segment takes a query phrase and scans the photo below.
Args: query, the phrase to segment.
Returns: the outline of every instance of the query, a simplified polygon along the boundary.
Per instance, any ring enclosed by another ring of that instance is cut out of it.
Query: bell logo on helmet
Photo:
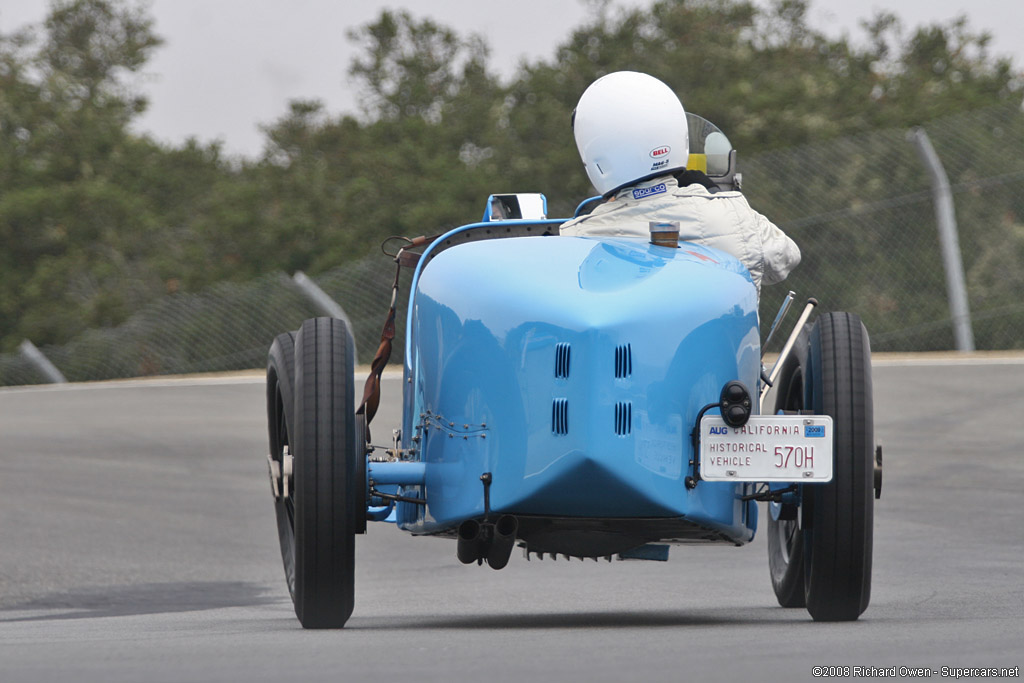
[[[657,159],[664,157],[670,153],[672,147],[666,146],[661,146],[654,149],[650,151],[650,157]]]

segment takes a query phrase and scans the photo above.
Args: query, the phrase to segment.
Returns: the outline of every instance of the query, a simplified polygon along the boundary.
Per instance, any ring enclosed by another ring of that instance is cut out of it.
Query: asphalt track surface
[[[873,597],[866,614],[856,623],[815,624],[804,611],[778,608],[770,588],[763,532],[747,547],[673,547],[670,562],[526,562],[517,552],[503,571],[458,564],[451,541],[410,537],[389,525],[375,524],[357,542],[357,606],[343,631],[303,631],[294,617],[282,573],[265,462],[264,386],[256,379],[177,381],[0,390],[0,681],[424,681],[594,681],[813,680],[813,666],[929,667],[937,679],[945,666],[1024,666],[1024,361],[875,364],[876,433],[886,449],[884,494],[876,509]],[[399,382],[387,381],[377,432],[398,424]]]

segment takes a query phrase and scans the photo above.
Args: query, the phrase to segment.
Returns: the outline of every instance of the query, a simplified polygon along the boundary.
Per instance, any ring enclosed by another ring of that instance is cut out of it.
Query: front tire
[[[817,320],[810,336],[805,398],[816,414],[832,415],[834,424],[834,469],[831,483],[803,486],[805,553],[805,600],[808,611],[816,621],[855,621],[866,609],[870,600],[873,537],[874,463],[873,406],[869,337],[858,315],[846,313],[827,313]]]
[[[350,332],[343,321],[329,317],[305,320],[295,339],[295,425],[293,434],[295,483],[294,508],[295,583],[293,597],[296,614],[304,628],[341,628],[354,608],[354,537],[360,527],[357,523],[360,514],[365,515],[365,505],[358,505],[365,495],[365,482],[358,481],[354,404],[353,351]]]

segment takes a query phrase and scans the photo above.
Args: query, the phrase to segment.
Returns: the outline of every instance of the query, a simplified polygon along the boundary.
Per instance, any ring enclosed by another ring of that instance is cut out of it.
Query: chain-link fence
[[[846,310],[860,313],[870,333],[874,351],[918,351],[953,349],[953,329],[929,175],[905,130],[887,130],[759,156],[742,163],[747,196],[755,207],[770,217],[801,245],[803,263],[785,283],[763,290],[762,315],[772,315],[788,288],[819,299],[826,310]],[[1024,349],[1024,188],[1024,114],[1017,108],[995,108],[947,118],[923,125],[942,161],[951,182],[976,346],[980,349]]]
[[[887,130],[740,159],[746,193],[752,205],[777,223],[800,244],[804,261],[785,283],[763,289],[761,317],[771,319],[787,290],[818,298],[823,309],[857,311],[868,326],[874,351],[953,349],[953,332],[929,177],[905,130]],[[322,314],[286,274],[276,273],[246,284],[222,284],[200,294],[173,294],[147,307],[118,328],[92,330],[67,345],[40,349],[71,381],[263,367],[268,346],[278,332],[297,328],[303,319]],[[952,186],[976,346],[980,349],[1024,349],[1024,115],[1018,108],[997,108],[945,118],[924,126],[945,166]],[[361,362],[368,363],[375,351],[391,294],[395,265],[379,251],[314,278],[321,288],[344,308],[352,323]],[[0,386],[44,382],[43,375],[20,354],[0,354]],[[404,341],[404,322],[409,276],[402,279],[398,330],[392,358],[400,362]]]
[[[116,328],[91,330],[64,346],[45,346],[40,349],[70,381],[251,369],[265,366],[268,347],[278,333],[297,329],[304,319],[324,314],[287,274],[277,272],[248,283],[223,283],[198,294],[173,294],[147,307]],[[378,253],[331,271],[315,279],[318,285],[345,309],[352,323],[361,361],[368,362],[375,351],[389,304],[395,268],[388,258]],[[0,354],[0,385],[32,384],[47,381],[39,370],[22,354]],[[399,360],[404,339],[404,325],[399,325],[393,357]],[[402,281],[408,290],[408,275]]]

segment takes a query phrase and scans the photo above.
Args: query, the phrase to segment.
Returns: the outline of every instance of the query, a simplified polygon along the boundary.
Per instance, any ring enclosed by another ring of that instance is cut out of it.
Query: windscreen
[[[715,125],[702,117],[688,112],[687,117],[689,140],[689,160],[686,168],[703,171],[712,177],[719,177],[729,174],[729,159],[732,146],[725,134]]]

